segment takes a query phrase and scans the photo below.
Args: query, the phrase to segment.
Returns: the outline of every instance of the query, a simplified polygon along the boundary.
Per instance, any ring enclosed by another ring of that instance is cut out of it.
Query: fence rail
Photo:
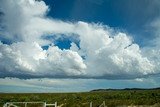
[[[47,106],[57,107],[57,102],[56,102],[52,104],[48,104],[45,102],[7,102],[2,106],[5,107],[18,107],[17,104],[24,104],[24,107],[27,107],[28,104],[43,104],[43,107],[49,107]]]
[[[52,104],[48,104],[45,102],[7,102],[2,106],[5,107],[19,107],[18,104],[24,104],[24,106],[22,107],[27,107],[27,105],[32,104],[42,104],[42,107],[46,107],[50,106],[54,107],[58,107],[57,104],[57,102],[56,102]],[[105,101],[103,101],[103,103],[98,107],[107,107],[105,103]],[[91,101],[89,104],[89,107],[93,107],[93,103]]]

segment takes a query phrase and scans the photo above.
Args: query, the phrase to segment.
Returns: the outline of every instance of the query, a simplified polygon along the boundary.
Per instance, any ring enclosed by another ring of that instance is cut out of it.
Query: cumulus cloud
[[[10,76],[29,75],[25,78],[30,78],[29,76],[38,77],[52,77],[61,76],[59,77],[68,76],[81,75],[85,73],[84,70],[86,67],[86,66],[83,62],[82,58],[77,54],[79,53],[69,50],[62,50],[55,46],[51,46],[47,49],[49,50],[44,50],[35,42],[33,43],[19,42],[17,43],[13,43],[12,45],[8,45],[2,44],[0,46],[1,53],[0,64],[0,70],[2,75],[1,76],[1,77],[6,76]],[[21,77],[24,78],[26,77]]]
[[[4,14],[1,16],[2,20],[0,25],[2,29],[2,33],[1,37],[6,39],[12,41],[12,44],[3,44],[3,42],[0,43],[0,77],[7,77],[30,78],[92,78],[119,79],[128,79],[147,76],[160,73],[158,69],[159,64],[160,60],[158,60],[151,58],[157,56],[157,53],[155,53],[150,56],[143,51],[133,40],[130,36],[124,33],[115,30],[106,26],[100,24],[81,22],[83,21],[76,22],[74,23],[70,22],[66,22],[49,18],[46,15],[49,10],[49,8],[44,1],[26,0],[2,0],[0,6],[1,6],[0,10]],[[42,38],[49,35],[58,37],[62,34],[66,35],[71,39],[73,35],[80,40],[78,45],[72,41],[70,49],[62,50],[56,46],[54,44],[52,40]],[[41,47],[45,45],[49,45],[49,49],[45,50]]]

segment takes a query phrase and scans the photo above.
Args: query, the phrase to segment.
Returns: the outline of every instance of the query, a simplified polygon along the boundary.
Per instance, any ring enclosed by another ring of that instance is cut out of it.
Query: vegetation
[[[0,107],[2,107],[3,104],[7,102],[32,101],[43,101],[49,103],[53,103],[57,101],[58,103],[58,105],[60,105],[63,107],[89,107],[89,103],[92,102],[93,102],[93,107],[98,107],[104,100],[106,103],[107,107],[114,107],[122,105],[157,105],[154,107],[160,107],[160,89],[146,90],[140,90],[136,89],[132,90],[129,89],[125,90],[108,90],[102,91],[104,90],[99,91],[95,91],[79,93],[27,93],[23,94],[17,93],[12,94],[8,93],[1,93],[0,96]],[[36,107],[35,105],[31,107]]]

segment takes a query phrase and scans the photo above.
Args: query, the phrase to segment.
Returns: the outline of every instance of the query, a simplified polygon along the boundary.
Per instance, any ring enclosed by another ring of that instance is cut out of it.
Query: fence
[[[3,107],[19,107],[18,104],[22,104],[25,106],[23,107],[27,107],[28,104],[42,104],[42,107],[46,107],[50,106],[54,107],[58,107],[57,104],[57,102],[56,102],[52,104],[48,104],[45,102],[8,102],[4,104]],[[108,107],[105,105],[105,101],[103,101],[103,103],[98,107]],[[90,101],[89,107],[93,107],[92,101],[91,103]]]
[[[57,102],[56,102],[52,104],[48,104],[45,102],[8,102],[4,104],[3,107],[20,107],[16,105],[21,104],[25,105],[23,106],[26,107],[27,107],[28,104],[42,104],[43,106],[44,107],[52,106],[53,107],[57,107]]]
[[[105,101],[103,101],[103,103],[98,107],[107,107],[105,103]]]

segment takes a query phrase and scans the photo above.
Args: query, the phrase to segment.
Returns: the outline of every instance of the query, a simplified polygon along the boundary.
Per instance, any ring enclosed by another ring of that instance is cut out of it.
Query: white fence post
[[[27,103],[25,103],[25,107],[27,107]]]
[[[7,103],[6,102],[3,106],[3,107],[7,107]]]
[[[90,107],[92,107],[92,102],[90,102]]]
[[[105,101],[103,101],[103,103],[98,107],[108,107],[105,105]]]
[[[103,101],[103,103],[104,107],[105,107],[105,101]]]
[[[57,107],[57,102],[55,102],[55,107]]]
[[[45,101],[43,107],[46,107],[46,103]]]

